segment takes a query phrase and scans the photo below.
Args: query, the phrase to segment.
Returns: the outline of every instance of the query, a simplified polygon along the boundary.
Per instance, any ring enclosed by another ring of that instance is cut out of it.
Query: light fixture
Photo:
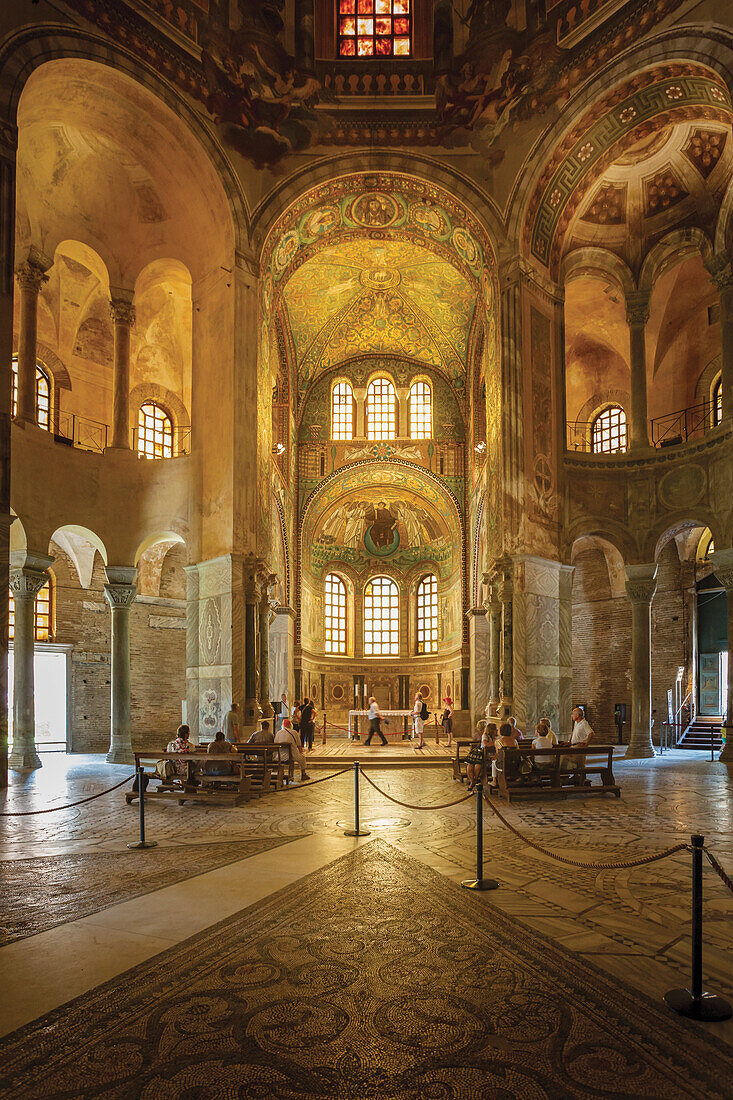
[[[272,446],[272,455],[278,457],[285,452],[285,446],[281,441]]]
[[[474,449],[476,453],[480,454],[484,454],[486,451],[486,441],[481,441],[475,445]]]

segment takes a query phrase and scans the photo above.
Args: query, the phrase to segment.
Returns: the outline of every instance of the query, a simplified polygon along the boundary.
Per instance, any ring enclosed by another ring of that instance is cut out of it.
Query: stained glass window
[[[160,406],[154,403],[147,403],[140,406],[138,424],[137,451],[139,456],[152,459],[173,457],[173,437],[172,424],[169,416]]]
[[[430,384],[421,380],[412,384],[409,394],[410,439],[429,439],[432,435],[432,397]]]
[[[627,421],[625,411],[619,406],[609,406],[598,414],[592,422],[592,451],[595,453],[612,454],[626,451],[627,443]]]
[[[338,0],[338,52],[341,57],[367,58],[376,57],[411,57],[411,0]]]
[[[417,593],[417,654],[438,652],[438,584],[436,575],[428,575],[422,579],[418,586]]]
[[[36,596],[34,614],[34,637],[36,642],[47,642],[51,640],[51,584],[48,580]],[[15,612],[12,588],[9,592],[9,639],[14,640],[14,620]]]
[[[333,387],[332,396],[332,440],[351,440],[354,436],[354,399],[352,387],[348,382],[340,382]]]
[[[399,592],[396,583],[388,577],[381,576],[370,579],[365,586],[364,599],[364,656],[397,656],[399,652]]]
[[[723,411],[722,404],[722,376],[716,383],[713,389],[713,408],[712,412],[713,418],[713,426],[719,425],[722,421],[722,415]]]
[[[392,383],[388,378],[376,378],[369,385],[366,398],[367,436],[368,440],[384,440],[396,438],[397,420],[396,391]]]
[[[346,588],[342,579],[337,574],[328,574],[325,579],[325,652],[331,654],[345,655],[347,651],[347,601]]]
[[[35,390],[36,418],[38,425],[46,430],[50,429],[50,387],[48,375],[38,364],[36,370],[36,385]],[[17,417],[18,391],[18,363],[17,358],[12,358],[12,391],[11,396],[13,417]]]

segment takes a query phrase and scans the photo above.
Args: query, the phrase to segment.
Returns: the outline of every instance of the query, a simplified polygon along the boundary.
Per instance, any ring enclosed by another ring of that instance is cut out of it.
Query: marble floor
[[[405,809],[361,781],[362,820],[372,835],[356,839],[342,835],[353,814],[353,778],[346,774],[314,786],[275,793],[237,808],[152,803],[147,814],[148,835],[160,845],[177,849],[188,877],[0,947],[5,996],[0,1005],[0,1034],[5,1034],[307,875],[379,837],[456,882],[475,873],[475,798],[439,809]],[[686,853],[634,869],[600,870],[572,868],[556,862],[518,841],[486,808],[484,816],[485,871],[501,883],[487,898],[505,913],[509,928],[514,919],[654,998],[671,988],[689,985],[690,856]],[[521,803],[500,808],[514,826],[549,849],[587,861],[627,859],[657,851],[700,832],[729,873],[733,873],[733,772],[701,753],[671,752],[653,761],[615,763],[623,798]],[[27,860],[60,855],[122,851],[136,837],[138,809],[126,804],[121,790],[76,807],[36,816],[0,817],[0,860]],[[106,765],[102,757],[48,755],[43,769],[25,776],[13,772],[11,788],[0,796],[2,812],[46,809],[95,794],[123,778],[130,769]],[[704,878],[704,986],[733,1000],[733,896],[707,865]],[[449,764],[411,770],[383,768],[364,755],[364,768],[387,796],[432,808],[461,799],[467,791],[451,779]],[[280,838],[289,841],[208,870],[197,861],[196,847],[246,839]],[[733,1022],[703,1026],[733,1048]],[[149,853],[137,853],[142,865]]]

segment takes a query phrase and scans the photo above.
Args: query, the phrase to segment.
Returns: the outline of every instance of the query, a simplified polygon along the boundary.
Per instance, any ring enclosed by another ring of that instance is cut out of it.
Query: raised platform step
[[[679,743],[678,748],[699,750],[710,749],[712,736],[713,749],[719,750],[722,746],[720,730],[722,718],[718,716],[697,716],[686,729]]]

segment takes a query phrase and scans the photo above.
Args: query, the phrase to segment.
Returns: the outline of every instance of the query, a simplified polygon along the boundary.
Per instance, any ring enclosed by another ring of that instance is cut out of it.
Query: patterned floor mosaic
[[[683,1024],[649,999],[558,948],[521,922],[510,922],[483,897],[467,892],[378,839],[128,973],[124,982],[109,983],[4,1040],[0,1097],[180,1098],[257,1097],[288,1098],[344,1097],[408,1099],[482,1097],[585,1097],[723,1098],[733,1077],[733,1053],[693,1025]]]

